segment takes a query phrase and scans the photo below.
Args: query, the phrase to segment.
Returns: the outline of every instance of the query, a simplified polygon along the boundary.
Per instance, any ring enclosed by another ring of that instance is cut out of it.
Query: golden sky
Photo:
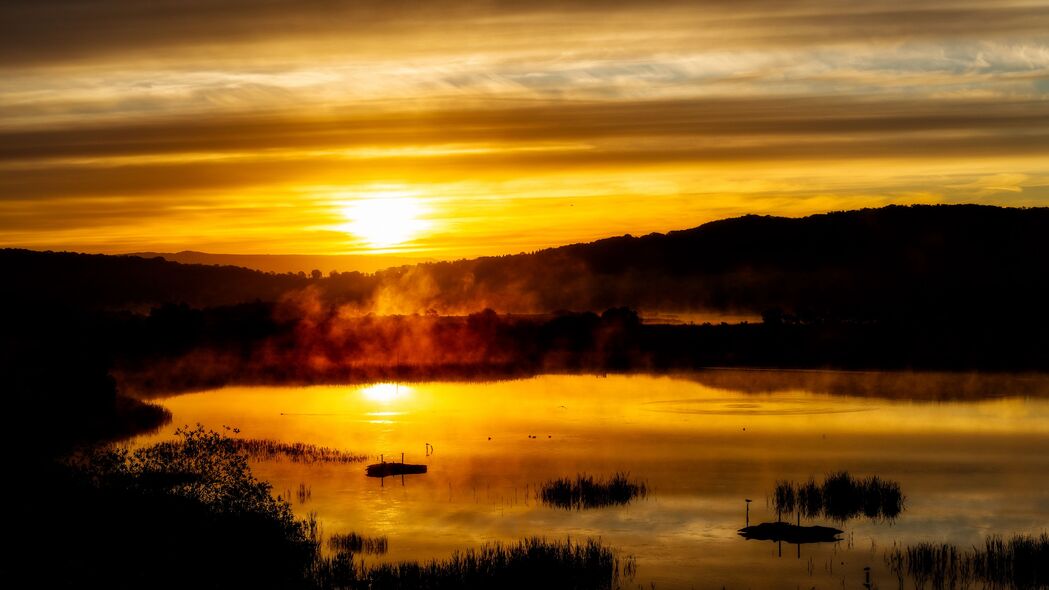
[[[0,2],[0,246],[106,252],[199,250],[228,253],[397,253],[439,258],[509,253],[618,234],[673,230],[743,213],[794,215],[895,203],[972,202],[1029,206],[1049,204],[1049,1],[891,0],[510,1],[172,0],[59,0]]]

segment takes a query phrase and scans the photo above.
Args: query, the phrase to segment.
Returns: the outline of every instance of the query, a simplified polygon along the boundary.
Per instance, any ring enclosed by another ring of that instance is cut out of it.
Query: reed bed
[[[621,580],[630,578],[637,569],[633,558],[620,559],[614,551],[596,541],[574,542],[569,539],[552,541],[534,537],[511,544],[487,544],[478,549],[469,549],[453,554],[449,559],[424,562],[408,562],[368,565],[344,553],[317,561],[313,578],[319,588],[386,589],[426,588],[431,589],[502,589],[569,588],[579,590],[610,590],[618,587]]]
[[[354,533],[348,534],[333,534],[328,540],[328,547],[336,552],[353,554],[364,553],[378,555],[386,554],[388,550],[388,536],[368,537]]]
[[[238,438],[231,438],[232,444],[240,451],[244,453],[250,458],[257,460],[278,461],[287,460],[298,463],[357,463],[366,461],[367,456],[333,448],[298,442],[288,443],[266,439]]]
[[[898,579],[900,588],[904,588],[904,581],[907,576],[912,580],[916,589],[931,588],[935,590],[965,590],[969,588],[1016,589],[1049,589],[1049,534],[1043,532],[1040,536],[1026,535],[1015,535],[1008,539],[995,535],[986,537],[984,547],[963,551],[950,544],[922,543],[904,548],[895,547],[884,555],[886,562]]]
[[[619,472],[607,479],[595,479],[592,475],[578,474],[575,479],[562,478],[544,483],[539,488],[537,496],[543,503],[560,508],[571,510],[578,510],[628,504],[636,498],[645,498],[649,490],[644,482],[632,481],[627,473]]]
[[[814,518],[823,517],[843,522],[856,517],[864,516],[873,520],[894,521],[904,510],[905,498],[898,483],[875,476],[871,476],[861,479],[852,476],[847,472],[843,471],[828,475],[821,484],[810,478],[807,482],[799,484],[787,481],[777,482],[772,495],[772,504],[778,515],[797,513],[799,517]]]

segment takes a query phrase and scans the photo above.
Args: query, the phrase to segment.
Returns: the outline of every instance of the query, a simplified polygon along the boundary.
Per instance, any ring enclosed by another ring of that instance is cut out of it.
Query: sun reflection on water
[[[411,392],[411,388],[407,386],[395,383],[377,383],[357,390],[366,400],[385,405],[391,404],[398,400],[408,396]]]

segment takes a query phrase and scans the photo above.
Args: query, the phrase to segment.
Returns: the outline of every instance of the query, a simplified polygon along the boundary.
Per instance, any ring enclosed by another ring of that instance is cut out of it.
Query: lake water
[[[305,504],[291,497],[297,514],[315,512],[326,534],[351,532],[389,537],[389,553],[365,560],[430,559],[490,541],[511,541],[534,535],[556,538],[596,537],[637,561],[637,575],[625,587],[688,588],[861,588],[869,565],[875,586],[894,589],[898,583],[883,559],[886,548],[922,541],[981,544],[986,534],[1038,533],[1049,529],[1049,401],[1045,379],[983,378],[963,381],[930,379],[931,391],[920,376],[893,383],[876,374],[826,380],[818,373],[732,372],[675,377],[551,375],[522,380],[478,383],[416,383],[299,387],[232,387],[162,399],[175,419],[163,432],[138,439],[138,444],[169,437],[177,425],[200,423],[218,431],[226,424],[241,429],[241,436],[318,444],[394,460],[428,464],[429,473],[381,480],[364,476],[364,464],[303,464],[286,461],[253,461],[255,475],[272,483],[276,494],[307,484],[312,494]],[[906,510],[893,524],[858,518],[842,524],[804,520],[802,524],[826,524],[846,530],[841,542],[800,546],[742,539],[736,531],[745,525],[745,498],[751,498],[750,523],[776,520],[767,498],[777,480],[804,480],[840,470],[898,480],[906,497]],[[622,470],[647,483],[650,495],[627,506],[568,512],[536,503],[536,486],[547,480],[584,472],[604,477]]]

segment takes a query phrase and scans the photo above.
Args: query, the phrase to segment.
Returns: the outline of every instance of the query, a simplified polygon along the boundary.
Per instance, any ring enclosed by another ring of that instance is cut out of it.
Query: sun
[[[420,199],[398,192],[391,191],[380,193],[371,193],[366,197],[359,198],[344,205],[341,211],[347,222],[344,226],[344,230],[364,241],[371,249],[385,249],[397,247],[413,240],[421,233],[430,227],[431,222],[424,217],[428,210]]]

